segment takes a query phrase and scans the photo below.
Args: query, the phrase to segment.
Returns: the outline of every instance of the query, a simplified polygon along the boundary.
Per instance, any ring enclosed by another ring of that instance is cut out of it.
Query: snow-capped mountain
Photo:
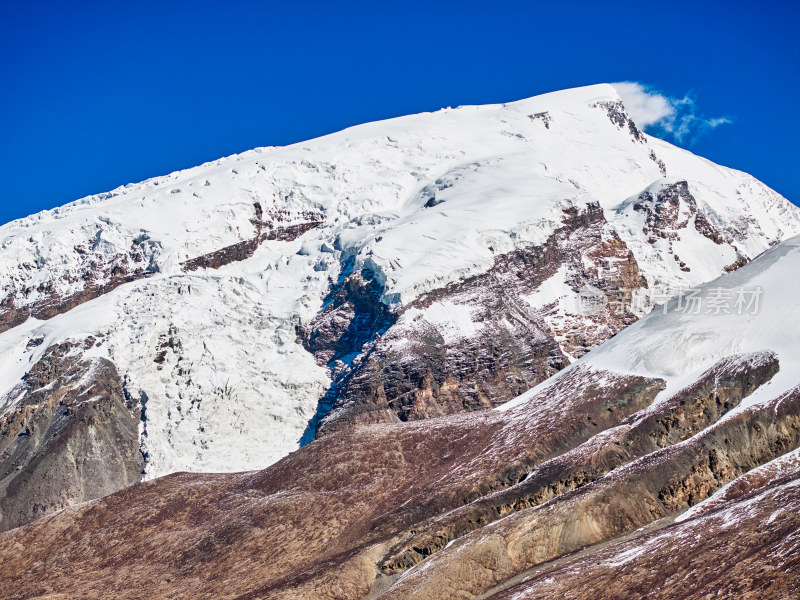
[[[364,125],[286,148],[263,148],[84,199],[0,227],[0,381],[5,525],[20,523],[60,507],[173,471],[233,471],[266,467],[314,436],[358,423],[403,421],[497,406],[550,377],[676,293],[732,271],[800,229],[800,210],[749,175],[719,166],[645,134],[630,120],[614,87],[601,85],[554,93],[503,105],[462,107]],[[31,484],[76,463],[83,465],[49,498]],[[126,474],[89,490],[85,479],[110,471]]]

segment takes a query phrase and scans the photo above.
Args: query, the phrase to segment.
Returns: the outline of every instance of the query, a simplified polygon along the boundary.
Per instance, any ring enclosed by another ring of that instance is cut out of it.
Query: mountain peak
[[[27,379],[33,367],[62,364],[65,352],[109,361],[120,376],[119,396],[137,427],[147,478],[180,470],[231,471],[268,466],[320,432],[362,423],[408,420],[497,406],[548,378],[644,315],[670,295],[736,269],[781,240],[800,232],[800,210],[750,176],[718,166],[641,132],[629,118],[613,85],[603,84],[547,94],[508,104],[452,109],[371,123],[286,147],[257,149],[90,197],[0,227],[0,404],[6,418],[25,413],[40,389]],[[31,465],[41,449],[29,447]]]

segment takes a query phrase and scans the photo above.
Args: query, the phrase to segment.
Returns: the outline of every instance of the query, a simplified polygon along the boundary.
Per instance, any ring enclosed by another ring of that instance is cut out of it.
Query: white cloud
[[[706,118],[698,115],[694,98],[688,93],[682,98],[676,98],[665,95],[647,86],[637,82],[621,82],[614,84],[631,118],[642,129],[676,139],[679,143],[685,140],[690,144],[702,133],[723,124],[730,124],[732,120],[726,117]]]

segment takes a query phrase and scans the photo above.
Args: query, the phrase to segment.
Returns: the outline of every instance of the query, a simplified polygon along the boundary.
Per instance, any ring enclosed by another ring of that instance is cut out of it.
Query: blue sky
[[[329,133],[358,123],[451,106],[509,101],[560,89],[601,82],[640,81],[672,99],[688,129],[678,143],[714,161],[751,173],[795,202],[800,204],[799,151],[800,39],[796,31],[800,9],[797,2],[496,2],[287,2],[189,2],[6,2],[0,14],[0,223],[85,196],[258,146],[286,144]],[[713,128],[704,125],[723,118],[731,121]]]

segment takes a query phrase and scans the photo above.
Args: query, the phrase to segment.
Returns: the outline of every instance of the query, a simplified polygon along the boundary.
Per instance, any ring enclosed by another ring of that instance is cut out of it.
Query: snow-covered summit
[[[422,290],[489,265],[492,258],[488,245],[500,252],[516,245],[541,241],[563,206],[594,200],[610,211],[665,177],[688,180],[713,222],[725,227],[741,226],[744,249],[753,256],[798,223],[798,211],[778,195],[745,174],[721,167],[639,132],[627,116],[616,91],[609,85],[597,85],[544,95],[504,105],[468,106],[366,124],[286,148],[262,148],[90,197],[0,227],[3,266],[28,263],[39,268],[25,283],[62,279],[73,265],[67,258],[80,246],[107,259],[128,252],[132,244],[143,245],[145,260],[164,275],[182,273],[181,262],[251,237],[255,232],[253,203],[260,203],[265,221],[300,222],[318,214],[327,226],[324,237],[377,266],[388,280],[387,299],[413,298]],[[4,268],[4,284],[16,274]],[[35,289],[24,301],[37,301]]]

